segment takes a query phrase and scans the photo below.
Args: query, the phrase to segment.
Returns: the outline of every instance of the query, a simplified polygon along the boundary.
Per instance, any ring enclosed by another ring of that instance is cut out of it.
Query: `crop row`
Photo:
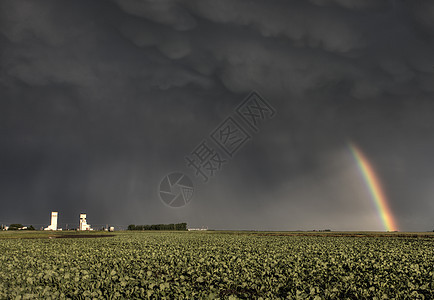
[[[137,298],[198,299],[275,298],[286,299],[390,299],[434,299],[434,241],[427,239],[282,236],[233,235],[217,233],[159,232],[121,234],[110,238],[80,239],[34,239],[0,240],[0,299],[68,299],[128,299]]]

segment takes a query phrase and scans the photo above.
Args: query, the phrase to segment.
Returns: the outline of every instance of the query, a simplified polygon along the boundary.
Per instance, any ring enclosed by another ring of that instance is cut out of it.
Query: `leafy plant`
[[[411,299],[434,299],[434,240],[429,238],[313,236],[291,236],[189,232],[121,232],[110,238],[77,239],[3,239],[0,244],[0,299],[226,299]]]

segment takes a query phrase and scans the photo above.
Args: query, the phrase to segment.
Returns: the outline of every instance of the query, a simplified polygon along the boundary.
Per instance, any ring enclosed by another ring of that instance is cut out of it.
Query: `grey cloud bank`
[[[373,203],[348,149],[348,142],[354,142],[362,149],[377,172],[401,230],[434,230],[433,214],[434,84],[434,5],[430,0],[412,1],[313,0],[309,1],[152,1],[136,0],[102,1],[5,1],[0,2],[0,180],[1,222],[48,223],[50,210],[59,211],[59,222],[74,222],[77,214],[86,210],[90,224],[143,224],[181,222],[218,229],[274,229],[278,230],[328,228],[336,230],[370,230],[383,229]],[[202,184],[185,164],[184,157],[228,115],[251,90],[258,90],[278,111],[276,118],[267,123],[208,184]],[[189,205],[180,209],[170,209],[158,200],[158,188],[161,178],[173,171],[183,171],[195,180],[195,196]]]

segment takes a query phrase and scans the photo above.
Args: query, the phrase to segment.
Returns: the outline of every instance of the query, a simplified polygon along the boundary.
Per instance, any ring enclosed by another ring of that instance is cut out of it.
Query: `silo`
[[[51,230],[56,231],[57,229],[58,213],[59,212],[51,212],[51,224],[46,228],[43,230]]]
[[[51,225],[50,225],[52,229],[53,230],[57,230],[58,213],[59,212],[52,212],[51,215]]]
[[[82,231],[87,230],[91,230],[90,225],[87,224],[86,218],[86,214],[82,213],[81,212],[80,217],[79,230]]]

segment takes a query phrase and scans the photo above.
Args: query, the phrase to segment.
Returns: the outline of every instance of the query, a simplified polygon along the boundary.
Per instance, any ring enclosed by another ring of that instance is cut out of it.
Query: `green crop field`
[[[37,233],[1,233],[0,238],[0,299],[204,299],[392,299],[434,299],[434,239],[432,235],[402,234],[339,234],[233,232],[118,232],[113,236],[90,238],[55,238],[57,234]]]

